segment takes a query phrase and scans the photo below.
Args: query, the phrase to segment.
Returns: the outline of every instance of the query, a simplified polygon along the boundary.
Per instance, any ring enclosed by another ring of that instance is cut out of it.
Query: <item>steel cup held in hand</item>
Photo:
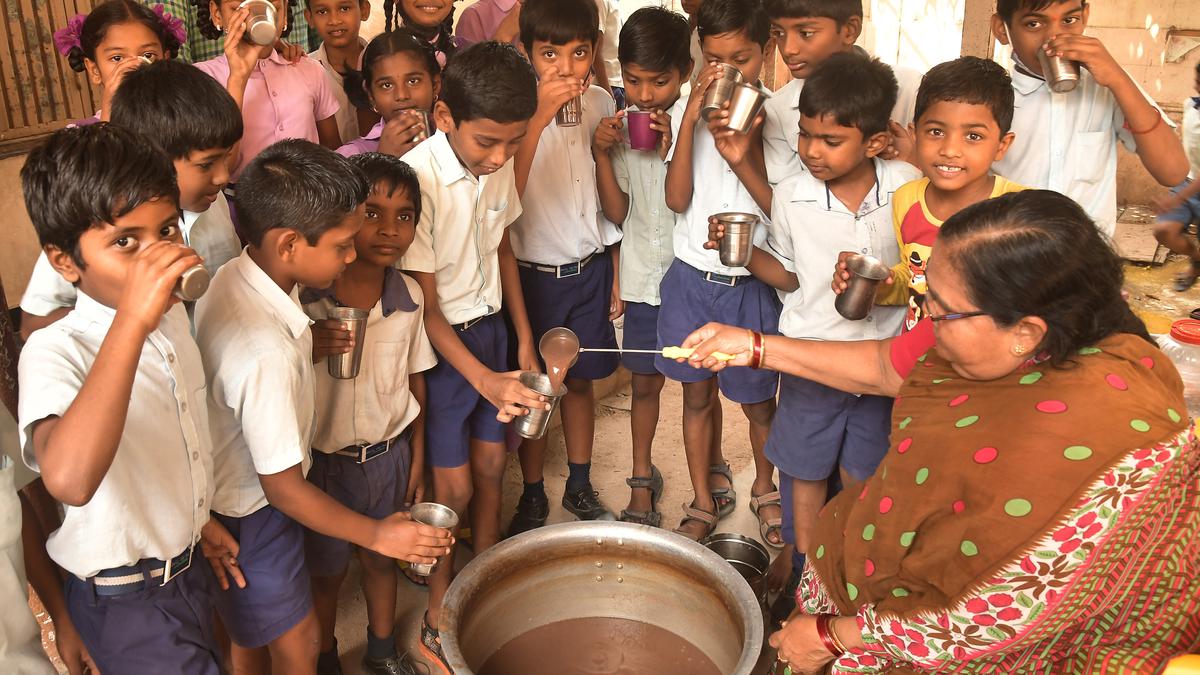
[[[877,258],[864,254],[855,254],[845,261],[851,276],[848,286],[835,300],[835,307],[839,314],[849,320],[860,320],[866,317],[874,306],[876,289],[880,283],[889,277],[891,272],[888,266]]]
[[[651,111],[628,111],[627,116],[628,131],[631,150],[651,151],[657,149],[662,136],[661,132],[651,128]]]
[[[195,265],[184,272],[177,281],[173,294],[185,301],[196,301],[206,292],[210,284],[211,276],[207,269],[200,265]]]
[[[526,414],[517,418],[514,422],[516,433],[525,438],[535,440],[542,438],[545,434],[552,415],[566,391],[565,385],[560,385],[557,392],[553,390],[550,379],[547,375],[533,372],[524,372],[518,377],[521,384],[533,390],[547,398],[551,408],[530,408]]]
[[[759,217],[753,214],[736,212],[714,214],[718,222],[724,226],[724,235],[719,242],[719,257],[722,264],[727,267],[743,267],[749,263],[752,251],[754,229],[759,221]]]
[[[728,127],[740,134],[748,134],[755,120],[769,96],[763,90],[752,84],[741,83],[735,86],[730,101]]]
[[[555,115],[555,120],[558,127],[571,127],[579,125],[582,119],[582,96],[575,96],[564,104]]]
[[[1043,48],[1038,48],[1037,55],[1044,78],[1051,90],[1056,93],[1066,93],[1072,91],[1077,87],[1080,77],[1080,65],[1076,62],[1057,56],[1053,56],[1046,53]]]
[[[250,11],[246,22],[245,35],[249,41],[261,46],[274,45],[277,40],[278,34],[277,14],[274,4],[268,0],[246,0],[239,5],[239,9],[245,7]]]
[[[434,527],[449,529],[456,527],[459,521],[458,516],[454,510],[444,505],[432,502],[422,502],[412,506],[410,512],[412,519],[416,522]],[[430,576],[440,562],[440,556],[437,562],[430,564],[414,564],[410,566],[414,573],[423,576]]]
[[[413,109],[409,112],[420,119],[421,131],[415,136],[413,140],[418,143],[425,140],[431,136],[436,130],[431,113],[427,111]]]
[[[716,66],[721,69],[721,76],[711,82],[704,94],[704,98],[700,112],[703,119],[707,121],[712,114],[720,109],[726,102],[730,101],[736,86],[742,82],[741,72],[734,65],[720,63]]]
[[[366,310],[348,307],[334,307],[327,318],[340,322],[341,327],[349,331],[353,339],[353,347],[349,352],[328,356],[328,369],[331,376],[338,379],[352,379],[357,377],[360,367],[368,313]]]

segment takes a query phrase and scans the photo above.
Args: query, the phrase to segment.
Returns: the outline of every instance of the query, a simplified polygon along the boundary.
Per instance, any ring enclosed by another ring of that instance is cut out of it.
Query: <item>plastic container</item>
[[[1169,334],[1157,336],[1160,348],[1172,361],[1183,380],[1185,397],[1189,415],[1193,418],[1200,417],[1200,321],[1193,319],[1183,319],[1173,323]]]

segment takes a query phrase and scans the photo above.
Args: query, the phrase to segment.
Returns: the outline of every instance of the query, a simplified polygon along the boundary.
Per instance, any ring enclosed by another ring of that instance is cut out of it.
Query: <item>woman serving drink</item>
[[[948,671],[978,673],[1047,672],[1157,672],[1171,657],[1194,648],[1200,636],[1200,577],[1194,568],[1200,523],[1200,491],[1195,490],[1200,454],[1184,404],[1181,378],[1121,297],[1122,264],[1078,204],[1056,193],[1030,190],[977,204],[949,219],[942,228],[927,270],[926,319],[908,334],[880,342],[815,342],[753,335],[744,329],[708,324],[684,342],[696,367],[753,366],[787,372],[854,393],[896,396],[888,454],[862,489],[837,495],[821,512],[798,595],[798,609],[770,642],[794,672]],[[710,357],[718,351],[734,356],[731,362]]]

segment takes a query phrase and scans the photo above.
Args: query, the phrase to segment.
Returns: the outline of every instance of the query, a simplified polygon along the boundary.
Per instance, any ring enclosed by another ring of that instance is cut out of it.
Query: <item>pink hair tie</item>
[[[87,14],[78,14],[67,21],[66,27],[54,32],[53,39],[56,48],[62,56],[68,56],[74,48],[81,48],[81,37],[83,24],[87,17]]]
[[[186,32],[183,21],[166,12],[164,5],[160,4],[154,6],[153,10],[158,17],[165,31],[173,36],[180,45],[186,43]]]

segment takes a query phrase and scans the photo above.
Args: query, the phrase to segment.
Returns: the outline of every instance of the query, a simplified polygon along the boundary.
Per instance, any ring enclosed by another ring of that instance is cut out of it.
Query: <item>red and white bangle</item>
[[[759,332],[751,330],[752,338],[752,354],[749,366],[753,369],[758,369],[762,366],[764,354],[764,340],[763,335]]]
[[[842,655],[847,651],[845,647],[832,629],[830,624],[835,615],[827,614],[819,614],[816,618],[816,631],[823,645],[834,657],[838,657]]]

